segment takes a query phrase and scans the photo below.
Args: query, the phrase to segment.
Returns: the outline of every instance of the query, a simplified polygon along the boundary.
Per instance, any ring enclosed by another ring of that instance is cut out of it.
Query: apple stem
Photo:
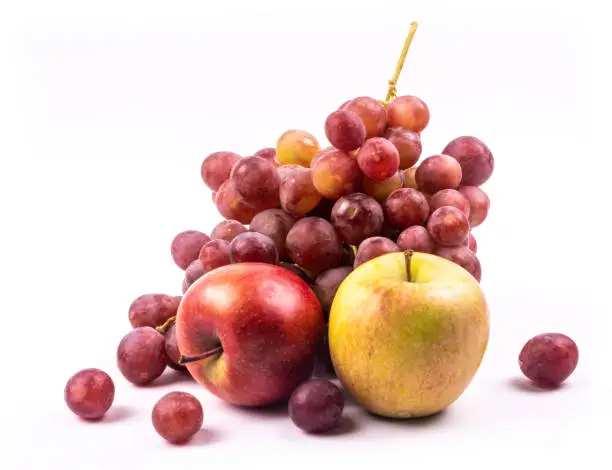
[[[155,328],[157,332],[158,332],[163,335],[165,335],[165,334],[170,327],[175,324],[176,319],[176,315],[171,317],[164,323],[156,328]]]
[[[387,94],[385,101],[385,104],[389,104],[390,101],[396,97],[396,87],[397,81],[402,70],[404,63],[406,57],[413,38],[419,23],[412,22],[408,35],[405,41],[404,46],[399,59],[397,63],[395,71],[391,80],[388,81],[389,86]]]
[[[179,359],[178,364],[183,365],[185,364],[202,360],[219,353],[223,351],[222,345],[198,355],[192,356],[185,356],[181,355]]]
[[[407,281],[411,283],[411,262],[412,256],[414,252],[413,250],[408,250],[404,252],[406,266],[407,276]]]

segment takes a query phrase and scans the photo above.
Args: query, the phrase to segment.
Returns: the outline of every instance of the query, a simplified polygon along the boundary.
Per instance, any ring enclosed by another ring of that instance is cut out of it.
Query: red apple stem
[[[157,332],[158,332],[163,335],[165,335],[165,334],[170,327],[175,324],[176,319],[176,315],[171,317],[164,323],[156,328],[155,328]]]
[[[392,79],[388,81],[389,86],[385,102],[387,104],[396,97],[396,87],[397,81],[402,70],[404,63],[406,57],[413,38],[419,23],[412,22],[408,35],[406,39]]]
[[[192,356],[185,356],[181,355],[179,359],[178,364],[183,365],[188,363],[195,362],[202,360],[217,354],[223,351],[222,345],[198,355]]]
[[[411,283],[411,262],[412,256],[414,252],[413,250],[408,250],[404,252],[405,260],[407,275],[407,281]]]

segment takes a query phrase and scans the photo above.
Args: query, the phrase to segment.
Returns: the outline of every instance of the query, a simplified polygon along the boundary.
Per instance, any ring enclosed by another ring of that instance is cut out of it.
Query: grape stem
[[[385,102],[387,104],[396,97],[396,87],[397,81],[401,72],[410,46],[415,33],[419,23],[412,22],[408,35],[405,41],[404,46],[396,66],[392,79],[388,81],[389,86]]]
[[[413,253],[414,253],[413,250],[408,250],[404,252],[406,268],[407,276],[407,282],[411,282],[411,261]]]
[[[202,360],[217,354],[224,351],[221,345],[215,348],[198,355],[192,356],[185,356],[181,355],[177,364],[181,365]]]
[[[156,328],[155,328],[157,332],[158,332],[163,335],[165,335],[165,334],[170,327],[175,323],[176,319],[176,315],[175,315],[171,317],[164,323]]]

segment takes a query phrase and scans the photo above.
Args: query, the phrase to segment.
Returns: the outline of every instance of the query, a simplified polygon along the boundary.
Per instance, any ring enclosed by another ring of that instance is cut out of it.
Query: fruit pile
[[[482,278],[473,229],[485,221],[491,201],[480,187],[490,178],[494,168],[493,154],[484,142],[473,136],[455,137],[440,153],[423,158],[422,137],[431,117],[426,102],[415,96],[393,96],[388,102],[365,96],[348,100],[325,118],[323,129],[329,145],[323,148],[315,136],[303,130],[289,130],[280,135],[274,148],[265,148],[245,157],[229,151],[219,151],[206,156],[201,166],[201,178],[212,193],[212,201],[224,219],[207,234],[191,229],[175,235],[170,248],[172,259],[184,273],[181,296],[147,294],[136,297],[129,309],[130,332],[122,338],[117,350],[117,365],[123,377],[139,387],[158,379],[168,366],[190,375],[217,396],[236,405],[259,406],[288,400],[289,415],[296,425],[307,432],[323,432],[339,423],[344,405],[344,392],[333,383],[334,365],[328,346],[327,324],[338,289],[357,268],[388,253],[424,253],[448,260],[469,273],[477,285]],[[567,336],[550,334],[533,338],[520,353],[520,366],[525,375],[541,385],[556,385],[566,379],[576,367],[579,352]],[[170,442],[182,442],[194,435],[203,424],[203,410],[196,397],[183,392],[173,392],[161,398],[152,411],[154,429]],[[72,412],[91,420],[103,416],[113,402],[114,386],[108,374],[96,369],[86,369],[73,376],[66,386],[65,397]]]

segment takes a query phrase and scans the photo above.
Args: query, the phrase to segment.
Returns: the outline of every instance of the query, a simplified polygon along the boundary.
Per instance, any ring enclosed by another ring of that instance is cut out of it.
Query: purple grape
[[[160,376],[164,371],[167,365],[168,359],[165,350],[165,345],[164,336],[151,327],[140,327],[133,330],[122,338],[117,350],[117,364],[119,369],[126,379],[130,382],[137,385],[144,385],[151,382]]]
[[[542,387],[557,387],[573,373],[578,363],[579,353],[576,343],[566,335],[558,333],[544,333],[531,338],[522,349],[519,356],[519,366],[524,375],[536,384]]]
[[[335,385],[331,381],[324,379],[312,379],[303,383],[297,387],[290,397],[288,405],[289,415],[293,423],[302,430],[308,433],[320,433],[328,431],[336,426],[341,419],[344,407],[344,398],[342,390]]]
[[[65,387],[64,394],[65,401],[70,410],[78,416],[84,419],[91,420],[95,420],[100,418],[106,413],[113,403],[115,392],[114,384],[110,376],[105,372],[101,370],[93,368],[80,370],[69,379]]]
[[[273,264],[278,264],[279,260],[278,252],[273,240],[269,237],[260,233],[254,232],[246,232],[237,236],[230,245],[230,257],[233,263],[257,262]]]
[[[155,405],[152,412],[152,423],[157,433],[169,442],[175,444],[183,443],[188,441],[201,429],[203,422],[203,409],[198,399],[189,393],[175,391],[164,395]]]

